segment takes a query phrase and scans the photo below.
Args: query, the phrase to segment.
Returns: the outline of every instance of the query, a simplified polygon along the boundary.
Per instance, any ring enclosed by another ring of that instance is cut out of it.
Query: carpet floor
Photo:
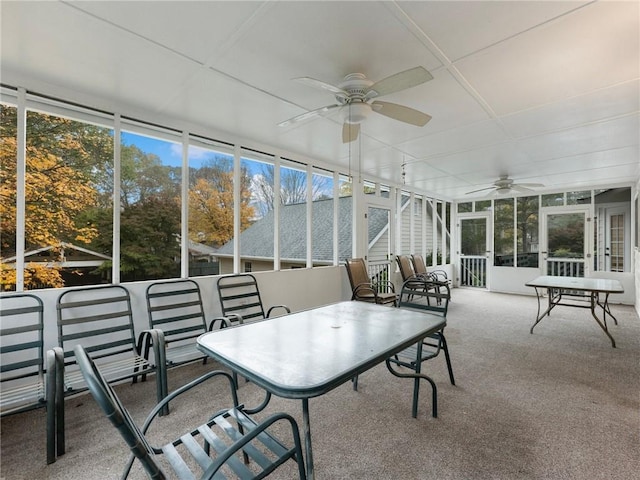
[[[619,324],[608,326],[618,345],[614,349],[587,310],[559,307],[530,333],[537,306],[535,297],[499,294],[471,289],[454,289],[446,330],[457,385],[450,385],[443,355],[429,361],[422,368],[438,384],[438,418],[432,418],[430,388],[423,383],[417,420],[411,417],[412,382],[391,376],[382,364],[360,375],[358,392],[348,383],[323,396],[309,400],[316,475],[318,479],[387,479],[392,480],[461,479],[596,479],[619,480],[640,479],[640,320],[632,306],[612,305]],[[66,399],[66,454],[47,467],[45,457],[45,413],[43,409],[1,418],[0,428],[0,480],[36,479],[118,479],[129,453],[118,433],[100,412],[92,397],[85,394]],[[229,404],[229,397],[223,383],[209,382],[182,402],[171,403],[172,414],[161,418],[150,436],[160,440],[164,432],[182,432],[216,409]],[[141,423],[155,401],[154,378],[142,383],[117,385],[116,390],[135,420]],[[174,388],[219,365],[211,361],[206,365],[194,364],[170,370],[170,388]],[[302,421],[299,401],[274,398],[261,417],[275,411],[287,411]],[[257,405],[263,394],[254,384],[241,382],[239,392],[242,403]],[[281,467],[270,479],[297,479],[294,464]],[[137,465],[129,478],[147,478]]]

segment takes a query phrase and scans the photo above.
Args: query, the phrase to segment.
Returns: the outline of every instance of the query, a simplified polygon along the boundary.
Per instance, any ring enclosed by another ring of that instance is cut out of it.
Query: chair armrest
[[[149,353],[151,349],[153,350],[156,367],[166,364],[166,344],[163,331],[159,329],[147,329],[140,333],[136,347],[137,354],[141,356],[146,360],[149,361]]]
[[[289,423],[294,441],[296,455],[300,456],[299,471],[304,472],[304,461],[302,458],[302,447],[297,423],[291,416],[285,413],[275,413],[256,425],[250,432],[245,433],[225,450],[210,466],[203,474],[202,479],[210,479],[217,478],[216,474],[221,467],[234,455],[241,450],[256,437],[260,435],[264,432],[271,426],[280,421],[285,421]]]
[[[231,386],[230,390],[233,398],[234,407],[239,407],[235,383],[231,375],[226,372],[217,370],[206,373],[165,396],[153,409],[148,415],[141,429],[143,436],[150,426],[152,422],[159,414],[164,415],[168,410],[168,403],[175,398],[207,380],[215,376],[221,375],[225,377],[229,380]],[[127,478],[135,460],[135,455],[131,453],[120,480]],[[159,449],[150,446],[154,451]],[[216,412],[211,418],[218,414]]]
[[[376,294],[376,291],[374,287],[371,283],[362,283],[357,285],[356,286],[353,290],[353,292],[352,299],[356,297],[360,292]]]
[[[288,315],[289,314],[292,312],[288,306],[284,305],[274,305],[268,309],[266,317],[269,318],[271,314],[274,309],[284,309]]]
[[[238,407],[239,406],[237,394],[234,381],[231,374],[218,370],[211,371],[195,379],[170,393],[159,403],[158,403],[148,415],[141,429],[142,433],[144,434],[150,426],[152,422],[165,408],[166,404],[167,404],[178,396],[188,391],[209,379],[216,376],[223,376],[228,379],[234,407]]]
[[[164,332],[159,329],[148,329],[141,332],[136,348],[138,355],[142,356],[149,363],[149,349],[153,349],[156,372],[156,379],[158,394],[158,398],[165,398],[168,393],[167,361],[166,354],[167,343],[165,341]],[[167,404],[160,415],[165,415],[169,414],[169,408]]]
[[[450,281],[447,274],[445,270],[437,269],[438,270],[433,270],[429,273],[432,273],[439,281],[446,282],[450,282]]]
[[[226,328],[230,326],[232,321],[230,317],[219,316],[221,317],[216,317],[212,319],[207,328],[208,331],[213,331],[215,326],[219,323],[219,329]]]

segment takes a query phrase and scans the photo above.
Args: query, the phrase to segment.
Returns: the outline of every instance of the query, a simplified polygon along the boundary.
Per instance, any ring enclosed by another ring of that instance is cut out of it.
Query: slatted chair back
[[[138,376],[145,378],[147,373],[158,372],[156,377],[158,402],[166,395],[167,388],[166,384],[165,351],[162,332],[157,330],[144,330],[136,341],[130,295],[127,289],[120,285],[103,285],[101,286],[67,290],[58,297],[57,304],[59,357],[58,361],[63,363],[64,377],[63,382],[65,394],[87,389],[81,373],[77,368],[74,350],[76,345],[82,345],[103,369],[105,377],[111,382],[131,378],[135,382]],[[152,363],[148,354],[146,359],[143,353],[151,350],[154,354]]]
[[[451,299],[451,289],[452,283],[444,270],[438,270],[428,271],[422,255],[412,255],[411,259],[413,264],[414,270],[417,276],[433,281],[432,289],[435,290],[442,295],[447,295],[449,300]]]
[[[429,273],[423,258],[422,255],[413,255],[412,254],[411,259],[413,265],[413,269],[416,274],[427,274]]]
[[[173,281],[153,283],[147,287],[146,292],[147,309],[149,318],[149,328],[158,329],[164,333],[167,366],[179,365],[196,360],[206,360],[207,356],[197,349],[196,340],[198,336],[208,331],[202,300],[200,288],[195,281],[186,279]]]
[[[446,317],[448,309],[449,299],[447,295],[443,295],[436,291],[431,290],[426,286],[420,284],[429,283],[423,280],[417,279],[411,279],[404,283],[399,296],[398,303],[398,308],[404,308],[424,311],[430,314],[434,314]],[[455,382],[448,348],[444,334],[444,326],[443,329],[429,336],[423,342],[421,362],[436,357],[442,351],[444,351],[451,384],[455,386]],[[417,356],[416,353],[416,347],[414,346],[402,352],[396,358],[397,363],[410,368],[415,368]],[[441,301],[430,302],[434,297]]]
[[[228,372],[212,371],[173,392],[152,410],[142,427],[138,427],[96,365],[80,344],[75,350],[75,356],[91,393],[105,414],[120,433],[136,458],[140,461],[147,475],[153,479],[177,478],[182,479],[219,479],[230,478],[253,479],[264,478],[288,460],[297,461],[300,479],[306,479],[301,443],[297,423],[287,414],[275,414],[258,424],[244,412],[238,401],[234,382]],[[217,413],[209,422],[179,436],[172,442],[162,446],[153,446],[145,435],[153,420],[163,408],[163,404],[185,393],[204,382],[218,375],[228,380],[234,407]],[[272,426],[282,432],[285,425],[289,428],[293,442],[292,448],[287,446],[270,432]],[[157,459],[161,454],[173,471],[171,477],[165,472]],[[131,467],[131,460],[122,477],[126,479]]]
[[[43,407],[47,409],[47,463],[54,463],[56,454],[55,431],[55,366],[52,352],[48,352],[45,358],[43,335],[43,319],[44,309],[42,300],[33,294],[7,294],[0,297],[0,417]],[[61,450],[59,454],[65,453]]]
[[[372,283],[368,273],[364,258],[351,258],[345,260],[345,265],[352,290],[352,300],[381,304],[395,304],[397,298],[394,285],[390,282],[386,281],[377,283]]]
[[[265,319],[270,317],[275,310],[279,308],[282,312],[290,313],[290,309],[285,305],[275,305],[270,307],[266,313],[263,304],[256,278],[250,274],[237,274],[220,277],[217,282],[217,288],[223,317],[243,323]]]
[[[0,335],[1,343],[0,347],[1,361],[0,365],[2,386],[1,397],[1,409],[2,415],[33,408],[44,405],[45,397],[44,368],[43,325],[43,302],[37,297],[30,294],[16,294],[0,296],[0,314],[2,321],[0,328]],[[19,384],[30,384],[30,388],[21,389]]]
[[[396,261],[398,265],[403,281],[404,282],[410,279],[416,275],[414,271],[411,259],[408,255],[396,255]]]

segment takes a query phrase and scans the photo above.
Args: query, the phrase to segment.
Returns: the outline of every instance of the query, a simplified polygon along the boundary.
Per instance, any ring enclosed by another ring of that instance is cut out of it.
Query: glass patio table
[[[617,320],[610,311],[608,300],[611,293],[624,293],[624,289],[618,280],[597,278],[550,276],[540,276],[524,285],[535,288],[538,301],[538,311],[535,323],[531,326],[530,333],[533,333],[534,327],[558,305],[590,309],[592,316],[610,340],[614,349],[616,346],[615,341],[609,331],[607,324],[607,316],[611,317],[617,326]],[[541,299],[546,289],[548,300],[548,306],[541,314]],[[569,303],[563,301],[563,297],[574,300],[582,298],[588,298],[587,304],[574,301]],[[602,308],[602,318],[599,318],[597,307]]]
[[[272,394],[285,398],[302,400],[303,426],[308,477],[314,479],[314,472],[309,415],[309,399],[328,392],[412,345],[418,344],[418,359],[421,354],[421,340],[446,326],[446,319],[426,312],[407,310],[362,302],[346,301],[262,321],[206,333],[198,337],[198,347],[214,359]],[[413,416],[416,416],[419,385],[420,378],[429,379],[420,373],[420,361],[415,372],[400,375],[414,378]],[[387,362],[388,368],[395,374]]]

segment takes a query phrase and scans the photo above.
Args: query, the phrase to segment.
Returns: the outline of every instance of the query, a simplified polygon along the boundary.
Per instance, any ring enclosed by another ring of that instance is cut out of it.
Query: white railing
[[[486,288],[487,260],[485,256],[465,256],[460,258],[460,286],[468,286]]]
[[[547,275],[571,277],[584,277],[584,259],[556,258],[547,258]]]
[[[390,269],[391,262],[386,260],[382,261],[368,261],[368,273],[372,283],[379,284],[379,293],[387,293],[390,289],[387,284],[391,279],[391,267]]]

